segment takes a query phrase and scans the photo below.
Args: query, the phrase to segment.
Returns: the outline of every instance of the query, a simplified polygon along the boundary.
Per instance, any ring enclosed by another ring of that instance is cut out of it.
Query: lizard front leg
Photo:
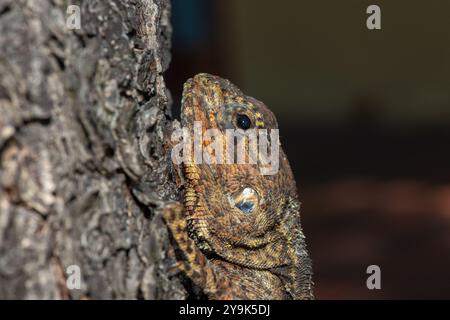
[[[192,239],[188,235],[188,230],[184,207],[181,203],[175,202],[171,202],[159,209],[175,241],[177,246],[182,252],[184,259],[177,262],[177,268],[183,273],[197,286],[203,289],[204,293],[210,298],[215,299],[223,299],[227,300],[235,298],[233,294],[230,290],[231,286],[229,279],[219,272],[215,268],[200,250]]]

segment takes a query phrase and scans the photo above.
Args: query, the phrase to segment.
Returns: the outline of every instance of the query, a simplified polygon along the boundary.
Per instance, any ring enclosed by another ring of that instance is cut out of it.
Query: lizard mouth
[[[182,125],[185,127],[191,128],[196,120],[197,121],[202,122],[202,128],[205,129],[213,124],[210,123],[211,117],[214,113],[214,106],[212,105],[212,101],[208,101],[208,97],[210,94],[207,84],[212,76],[201,74],[189,79],[188,79],[184,85],[182,98],[181,119]]]
[[[194,239],[200,248],[206,250],[211,250],[208,240],[210,237],[208,223],[208,219],[213,218],[210,212],[205,196],[205,187],[200,180],[203,170],[215,170],[206,165],[198,166],[192,157],[189,161],[183,163],[181,172],[185,181],[184,204],[187,214],[189,236]],[[215,125],[211,121],[211,116],[214,111],[214,106],[204,97],[208,96],[208,81],[213,80],[213,76],[205,74],[200,74],[186,81],[184,85],[183,91],[181,115],[181,122],[183,127],[188,129],[191,134],[194,132],[194,122],[201,122],[201,134],[203,135],[206,129]]]

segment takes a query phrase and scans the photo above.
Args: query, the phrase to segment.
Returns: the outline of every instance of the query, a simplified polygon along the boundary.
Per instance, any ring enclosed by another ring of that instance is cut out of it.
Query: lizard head
[[[290,167],[283,152],[280,148],[277,157],[279,169],[275,174],[262,175],[260,169],[261,164],[259,160],[255,163],[228,163],[223,159],[222,163],[190,161],[181,165],[185,181],[184,199],[191,236],[203,251],[240,265],[253,268],[268,269],[289,265],[299,248],[291,245],[298,237],[302,238],[296,187]],[[262,102],[245,95],[235,86],[227,80],[207,74],[198,74],[186,82],[183,90],[181,123],[183,127],[193,133],[196,124],[202,135],[202,139],[197,141],[193,137],[193,148],[202,147],[203,160],[209,156],[218,155],[210,148],[214,140],[223,143],[224,155],[227,149],[227,130],[234,130],[244,134],[252,129],[277,129],[278,125],[275,116]],[[207,139],[207,131],[214,129],[214,139]],[[245,150],[249,151],[250,146],[248,142]],[[272,143],[279,143],[278,137]]]

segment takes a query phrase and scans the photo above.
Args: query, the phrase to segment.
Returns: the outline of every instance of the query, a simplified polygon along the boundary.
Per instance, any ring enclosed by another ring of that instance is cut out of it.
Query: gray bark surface
[[[171,129],[170,98],[162,76],[170,61],[170,5],[168,0],[89,0],[68,2],[63,0],[0,0],[0,299],[83,299],[182,299],[187,295],[177,276],[171,275],[172,261],[167,229],[154,209],[164,200],[176,199],[177,191],[171,177],[170,162],[163,143]],[[66,27],[68,4],[79,4],[81,8],[81,30],[71,30]],[[67,289],[67,268],[72,265],[80,266],[81,289]]]

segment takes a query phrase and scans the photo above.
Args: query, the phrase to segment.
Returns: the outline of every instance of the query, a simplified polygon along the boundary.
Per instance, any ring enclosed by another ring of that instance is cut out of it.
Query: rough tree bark
[[[155,299],[186,298],[186,292],[178,277],[170,274],[171,262],[167,230],[154,209],[161,201],[177,198],[177,191],[172,181],[169,162],[163,142],[171,128],[170,97],[162,77],[170,61],[170,0],[87,0],[81,1],[49,0],[0,0],[0,298],[36,299],[81,298],[108,299]],[[69,30],[66,26],[68,4],[78,4],[81,9],[81,30]],[[67,269],[71,265],[78,265],[81,271],[81,289],[69,290],[66,285]]]

